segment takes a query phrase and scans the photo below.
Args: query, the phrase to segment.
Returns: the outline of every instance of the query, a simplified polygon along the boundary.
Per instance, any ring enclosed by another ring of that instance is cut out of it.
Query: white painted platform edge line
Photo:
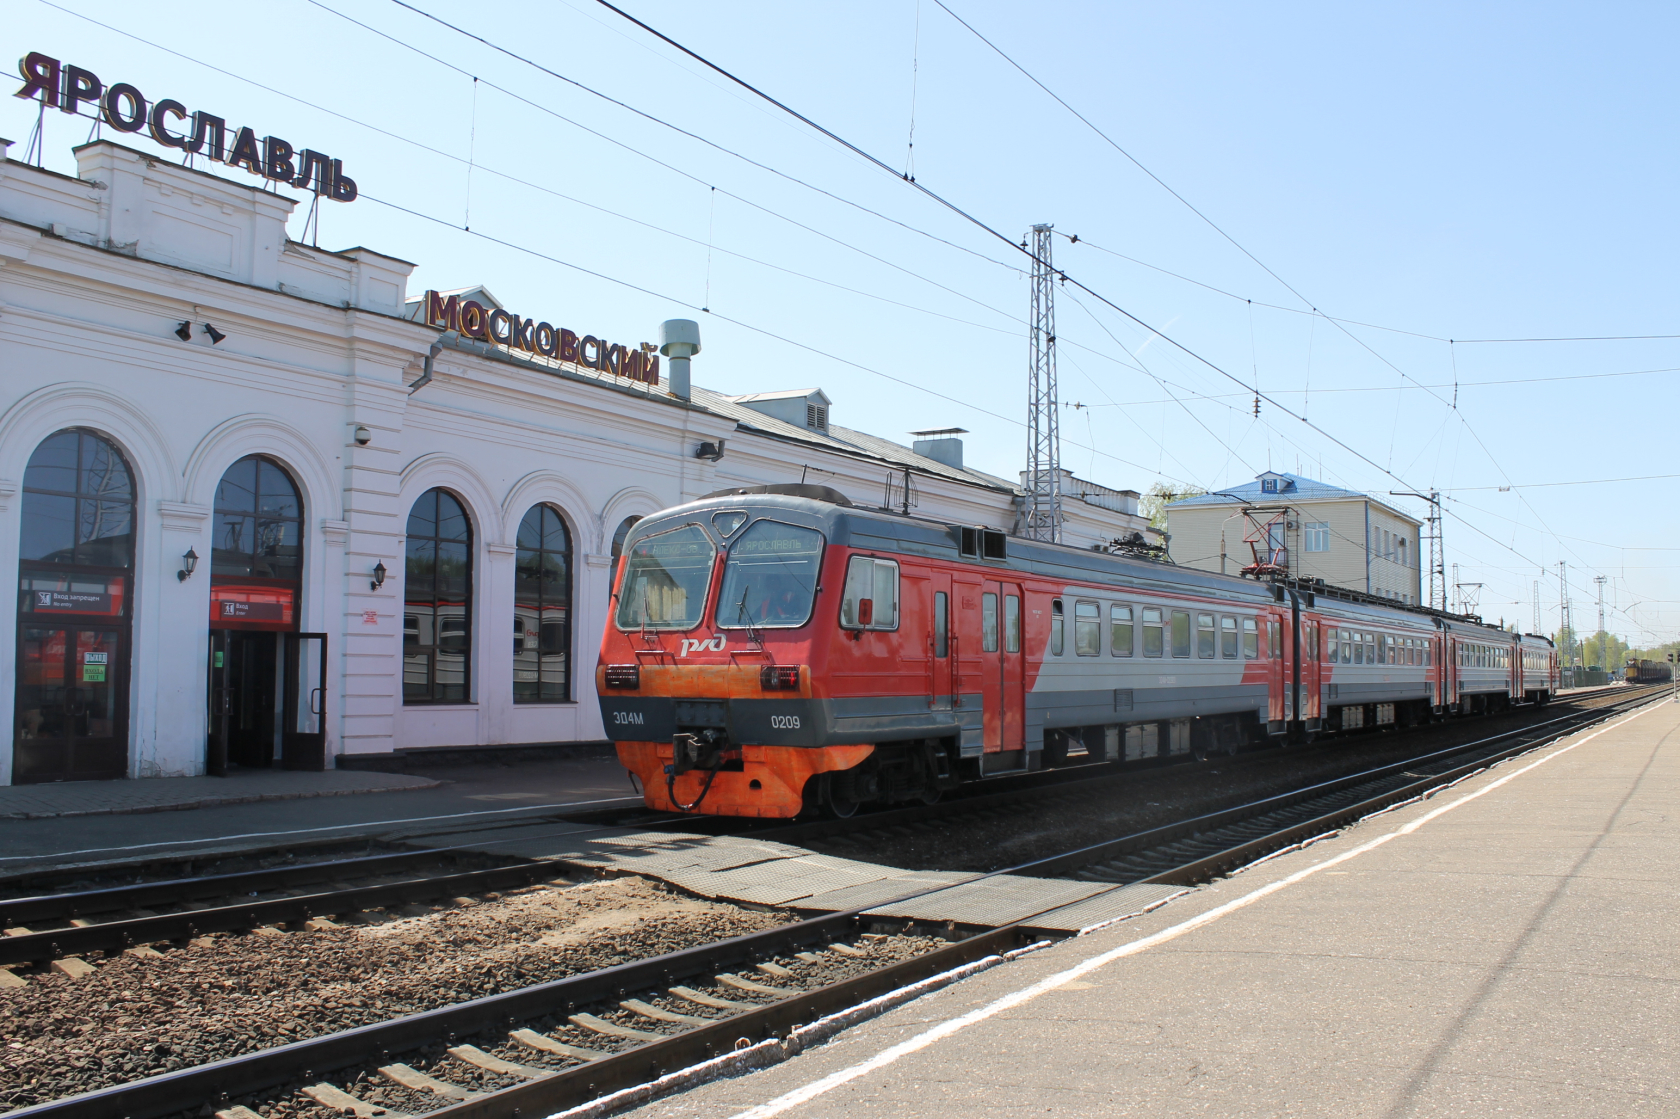
[[[401,824],[419,823],[553,809],[583,807],[594,804],[613,803],[627,799],[620,797],[577,802],[529,806],[388,820],[364,821],[302,829],[260,832],[164,841],[116,847],[101,847],[49,853],[14,856],[0,856],[0,862],[46,860],[76,855],[131,851],[170,846],[183,847],[194,844],[225,842],[232,840],[306,834],[355,828],[382,827]]]
[[[1410,835],[1428,823],[1507,784],[1514,779],[1656,709],[1655,703],[1622,720],[1551,752],[1473,792],[1438,807],[1396,829],[1149,936],[1090,957],[1069,968],[879,1052],[874,1057],[831,1074],[762,1104],[738,1113],[731,1119],[769,1119],[996,1015],[1013,1008],[1121,958],[1136,955],[1219,920],[1326,869],[1351,860],[1403,836]]]
[[[1194,891],[1187,888],[1173,893],[1150,904],[1135,912],[1108,919],[1080,929],[1075,935],[1076,938],[1091,934],[1150,913]]]
[[[771,1038],[614,1093],[554,1115],[549,1119],[594,1119],[717,1079],[751,1072],[781,1062],[836,1035],[852,1025],[885,1012],[901,1004],[1023,955],[1049,946],[1048,939],[1002,955],[987,956],[889,992],[795,1029],[785,1039]]]

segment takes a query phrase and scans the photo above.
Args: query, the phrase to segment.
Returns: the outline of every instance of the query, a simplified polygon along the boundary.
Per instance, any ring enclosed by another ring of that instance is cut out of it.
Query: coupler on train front
[[[619,761],[636,777],[648,807],[659,811],[785,819],[823,815],[847,818],[867,803],[932,803],[959,782],[950,752],[938,741],[804,747],[731,744],[721,731],[703,730],[676,734],[672,742],[617,742]]]

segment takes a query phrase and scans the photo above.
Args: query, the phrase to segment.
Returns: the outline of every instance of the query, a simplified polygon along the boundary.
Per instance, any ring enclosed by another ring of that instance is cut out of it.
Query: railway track
[[[1641,689],[1606,703],[1558,716],[1536,725],[1512,730],[1127,836],[1011,867],[1009,873],[1068,877],[1119,884],[1144,883],[1194,885],[1239,868],[1281,850],[1340,829],[1364,817],[1427,794],[1506,759],[1540,747],[1660,697],[1653,689]]]
[[[51,1115],[55,1119],[144,1119],[184,1112],[250,1119],[254,1107],[301,1100],[320,1107],[318,1114],[464,1116],[539,1114],[575,1105],[690,1064],[746,1048],[888,992],[1024,945],[1026,933],[1010,927],[947,944],[906,927],[896,934],[874,932],[857,912],[818,918],[320,1037],[8,1112],[8,1119]]]
[[[842,819],[824,819],[756,826],[750,833],[760,838],[797,845],[836,840],[867,848],[905,836],[905,829],[927,830],[930,826],[947,827],[973,819],[1013,812],[1042,812],[1046,804],[1069,805],[1102,800],[1119,787],[1134,788],[1142,781],[1160,780],[1200,763],[1187,756],[1164,765],[1141,768],[1135,763],[1104,762],[1023,775],[1002,789],[989,782],[968,794],[929,805],[886,809]],[[1393,746],[1400,735],[1409,735],[1424,743],[1444,733],[1472,731],[1477,723],[1453,720],[1399,731],[1376,731],[1289,748],[1288,756],[1297,761],[1323,757],[1345,757],[1366,745]],[[1557,700],[1553,708],[1587,710],[1645,690],[1607,687]],[[1222,764],[1263,766],[1280,755],[1280,747],[1268,747],[1218,759]],[[707,820],[693,823],[693,831],[716,830]],[[1518,709],[1509,717],[1523,717],[1538,713],[1532,709]]]
[[[935,937],[954,933],[886,923],[852,910],[297,1042],[10,1112],[6,1119],[127,1116],[136,1119],[186,1112],[251,1119],[254,1107],[291,1102],[279,1115],[428,1115],[429,1119],[485,1119],[549,1113],[648,1082],[674,1070],[776,1040],[783,1051],[823,1035],[798,1028],[882,994],[1021,949],[1042,938],[1027,922],[945,943]],[[1190,885],[1217,876],[1580,730],[1653,698],[1643,691],[1582,711],[1329,782],[968,879],[1012,873]]]
[[[484,841],[462,848],[432,846],[318,861],[295,862],[227,873],[195,875],[0,899],[0,968],[13,969],[101,952],[107,954],[222,932],[246,932],[263,927],[360,917],[406,907],[518,889],[565,874],[593,875],[596,871],[551,860],[505,859],[483,855]],[[673,826],[679,818],[666,817],[638,824],[643,829]],[[540,821],[575,824],[595,821],[597,814]],[[603,829],[619,824],[617,816],[599,821]]]
[[[410,907],[517,889],[564,874],[591,874],[595,871],[556,862],[490,858],[445,847],[429,847],[207,875],[195,875],[82,890],[0,899],[0,968],[45,967],[55,960],[78,960],[96,953],[110,954],[218,933],[377,916]],[[824,820],[748,830],[753,834],[783,842],[802,843],[838,837],[867,842],[893,840],[893,828],[948,826],[988,813],[1041,810],[1044,800],[1076,802],[1100,797],[1117,785],[1178,768],[1170,765],[1144,771],[1101,763],[1011,779],[1010,786],[928,806],[883,811],[847,820]],[[553,822],[606,828],[631,824],[644,830],[665,827],[712,831],[735,821],[663,815],[651,820],[640,810],[585,813],[553,818]],[[1113,881],[1176,856],[1179,847],[1151,856],[1126,856],[1086,875]],[[1574,697],[1572,702],[1602,702],[1602,696],[1589,693]],[[1332,751],[1346,746],[1320,746],[1317,750]]]

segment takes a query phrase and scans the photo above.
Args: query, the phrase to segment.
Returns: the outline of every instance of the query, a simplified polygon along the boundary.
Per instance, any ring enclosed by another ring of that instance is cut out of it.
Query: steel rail
[[[1416,799],[1433,790],[1447,786],[1508,759],[1549,745],[1584,729],[1580,726],[1552,731],[1537,740],[1515,744],[1450,769],[1383,792],[1150,877],[1142,880],[1150,883],[1192,885],[1251,862],[1297,842],[1325,834],[1370,815]],[[1597,711],[1604,712],[1598,720],[1586,720],[1585,726],[1609,719],[1640,702],[1630,701]]]
[[[858,910],[808,920],[335,1033],[6,1112],[4,1119],[109,1119],[113,1116],[141,1119],[188,1111],[372,1061],[447,1039],[451,1040],[574,1009],[749,961],[758,961],[857,932]],[[604,1084],[597,1072],[604,1069],[637,1082],[647,1074],[650,1046],[662,1046],[658,1054],[699,1052],[711,1044],[730,1048],[749,1020],[743,1014],[697,1030],[699,1050],[656,1042],[583,1066],[591,1075],[583,1084]],[[860,991],[877,993],[864,975],[764,1007],[781,1012],[750,1019],[761,1032],[782,1027],[790,1016],[799,1021]],[[998,944],[1019,941],[1022,934],[1010,926],[904,962],[929,961],[930,975],[995,951]],[[889,989],[923,976],[902,964],[870,974],[891,976]]]
[[[984,782],[977,786],[975,794],[942,800],[934,804],[892,808],[844,818],[806,821],[760,827],[744,833],[756,838],[794,844],[852,832],[917,824],[1060,795],[1079,795],[1115,784],[1135,781],[1140,774],[1165,772],[1195,762],[1192,754],[1166,759],[1172,764],[1143,768],[1121,761],[1093,762],[992,781],[1012,780],[1020,782],[1001,790]],[[1325,735],[1317,739],[1310,748],[1321,749],[1358,745],[1364,739]],[[1606,687],[1553,700],[1559,706],[1597,698],[1613,689]],[[1259,758],[1284,747],[1270,745],[1234,756],[1238,762]],[[1533,713],[1536,709],[1526,706],[1499,713],[1507,718]],[[1453,724],[1420,724],[1411,730],[1427,734],[1430,730]],[[710,821],[729,818],[707,817]]]
[[[108,913],[163,904],[172,904],[329,881],[349,875],[385,874],[419,862],[435,861],[447,851],[417,849],[251,870],[113,886],[81,891],[37,895],[0,900],[0,924],[10,927],[48,920],[78,918],[91,913]]]
[[[557,860],[545,860],[290,897],[241,902],[233,905],[0,937],[0,966],[30,963],[94,951],[117,952],[139,945],[189,938],[212,932],[247,930],[260,926],[351,913],[358,910],[483,891],[515,888],[567,872],[593,874],[593,869]]]
[[[1005,926],[890,966],[848,979],[606,1058],[503,1089],[426,1114],[424,1119],[514,1119],[521,1116],[551,1114],[654,1079],[670,1071],[689,1066],[736,1048],[744,1037],[749,1043],[788,1035],[795,1027],[972,961],[1014,950],[1030,940],[1017,926]]]
[[[1429,775],[1411,783],[1191,861],[1136,881],[1163,884],[1195,884],[1274,850],[1339,826],[1343,823],[1416,796],[1430,788],[1449,783],[1505,758],[1535,749],[1652,699],[1647,695],[1638,695],[1608,706],[1574,712],[1561,717],[1269,797],[1019,865],[1008,872],[1064,876],[1083,867],[1226,826],[1270,812],[1406,772],[1411,767],[1482,749],[1499,741],[1543,731],[1537,738],[1529,739],[1435,775]],[[1578,725],[1546,730],[1564,722]]]

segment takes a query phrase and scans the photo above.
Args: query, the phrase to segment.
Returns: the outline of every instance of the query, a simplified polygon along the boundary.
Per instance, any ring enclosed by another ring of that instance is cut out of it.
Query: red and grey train
[[[596,675],[602,715],[622,762],[641,782],[650,808],[784,819],[818,809],[845,816],[865,802],[930,801],[961,782],[1051,766],[1235,751],[1242,746],[1547,702],[1557,688],[1558,662],[1550,640],[1332,588],[1220,575],[1161,562],[1028,540],[999,532],[858,507],[825,486],[779,485],[721,492],[640,520],[624,548]]]

